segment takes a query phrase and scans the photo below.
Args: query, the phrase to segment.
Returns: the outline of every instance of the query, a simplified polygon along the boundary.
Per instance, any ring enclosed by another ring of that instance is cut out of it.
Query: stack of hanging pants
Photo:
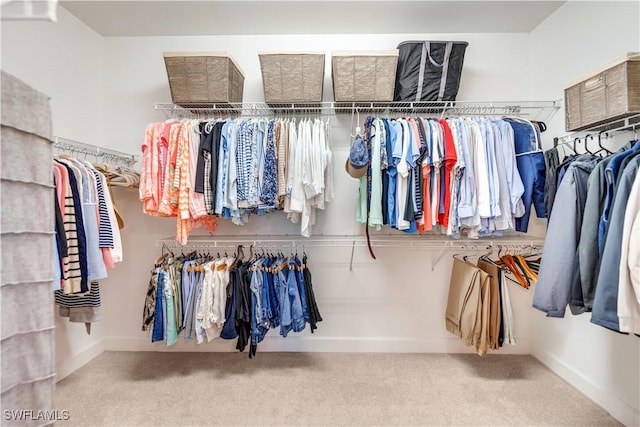
[[[447,331],[459,337],[466,346],[474,346],[478,354],[482,355],[486,354],[489,348],[498,349],[498,337],[500,329],[500,307],[497,273],[491,264],[480,260],[477,266],[465,260],[454,257],[445,319]]]

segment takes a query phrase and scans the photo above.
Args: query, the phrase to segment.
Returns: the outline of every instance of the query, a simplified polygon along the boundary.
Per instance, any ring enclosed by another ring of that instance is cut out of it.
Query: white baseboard
[[[105,340],[103,339],[86,348],[82,351],[74,356],[67,358],[67,359],[56,362],[56,382],[61,380],[68,376],[102,353],[105,349]]]
[[[301,336],[291,335],[286,338],[275,336],[267,336],[263,342],[258,345],[258,352],[353,352],[406,353],[474,353],[473,349],[466,347],[456,338],[410,339],[382,337],[367,338],[355,337],[339,337]],[[185,342],[181,336],[178,343],[167,349],[165,342],[153,343],[147,338],[106,338],[104,348],[108,351],[155,351],[194,352],[235,352],[235,340],[228,340],[216,339],[210,343],[196,344],[195,340]],[[528,340],[520,340],[516,346],[509,345],[491,354],[530,354],[530,344]]]
[[[586,376],[569,365],[563,362],[556,357],[545,351],[542,351],[532,355],[551,370],[608,412],[612,416],[622,423],[627,426],[636,426],[640,425],[640,409],[631,406],[616,396],[604,390],[598,385],[589,380]]]

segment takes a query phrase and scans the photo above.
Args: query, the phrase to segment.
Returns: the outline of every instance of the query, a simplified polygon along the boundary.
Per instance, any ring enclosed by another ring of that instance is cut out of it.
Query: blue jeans
[[[164,307],[163,309],[164,301],[164,281],[165,277],[160,270],[158,277],[158,282],[156,292],[156,301],[152,334],[152,342],[155,342],[164,340]]]
[[[195,270],[187,271],[191,268],[198,264],[194,261],[186,261],[183,266],[182,279],[184,308],[183,311],[183,321],[182,321],[184,333],[183,334],[185,340],[191,339],[194,331],[194,320],[195,298],[195,290],[199,272],[198,274]]]
[[[278,278],[277,273],[271,273],[265,272],[267,279],[267,287],[269,303],[270,315],[269,317],[270,321],[270,327],[275,328],[280,327],[280,310],[279,299]],[[276,261],[275,257],[268,260],[268,265],[272,265]]]
[[[262,271],[258,269],[257,271],[249,271],[250,280],[251,300],[251,340],[252,344],[259,344],[264,338],[269,329],[268,322],[266,328],[263,316],[264,303],[263,290],[266,286],[263,280],[263,276]]]
[[[279,305],[280,309],[280,335],[284,337],[293,329],[292,323],[291,306],[288,293],[288,285],[289,269],[285,267],[280,271],[278,272],[275,278],[277,284]]]
[[[305,322],[300,294],[297,283],[297,273],[295,268],[296,264],[292,259],[289,263],[289,272],[287,281],[288,289],[288,295],[291,306],[291,311],[292,327],[294,332],[300,332],[304,330],[305,326]]]
[[[262,287],[261,291],[262,307],[262,316],[261,314],[262,325],[268,329],[272,326],[271,320],[273,316],[271,307],[272,297],[271,293],[273,288],[269,286],[270,274],[264,269],[259,273],[262,274]],[[263,266],[269,266],[269,259],[266,259]]]
[[[533,153],[516,157],[517,167],[524,186],[524,191],[522,198],[525,209],[525,213],[522,217],[516,218],[515,230],[521,232],[527,232],[529,220],[531,212],[531,205],[534,204],[538,218],[546,218],[546,212],[544,198],[544,192],[546,177],[546,171],[543,153]]]
[[[296,272],[296,277],[297,287],[302,309],[303,317],[306,322],[310,322],[310,318],[307,301],[307,298],[304,285],[304,279],[301,267],[303,265],[297,257],[295,261],[297,269]]]

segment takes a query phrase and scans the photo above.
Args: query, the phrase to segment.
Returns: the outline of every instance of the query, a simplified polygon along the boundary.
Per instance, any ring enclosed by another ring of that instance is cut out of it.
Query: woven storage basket
[[[164,57],[171,93],[172,101],[177,104],[187,106],[195,104],[242,102],[243,97],[244,75],[238,66],[231,57],[223,53],[183,52],[164,52]]]
[[[571,84],[565,88],[565,119],[567,131],[575,131],[584,129],[640,112],[640,53],[628,53],[628,54]]]
[[[325,54],[320,52],[278,53],[268,53],[264,52],[259,54],[263,82],[265,101],[270,104],[292,102],[321,102],[323,90]]]
[[[336,102],[379,101],[393,101],[398,54],[398,49],[384,51],[338,51],[332,53],[332,73],[334,97]]]

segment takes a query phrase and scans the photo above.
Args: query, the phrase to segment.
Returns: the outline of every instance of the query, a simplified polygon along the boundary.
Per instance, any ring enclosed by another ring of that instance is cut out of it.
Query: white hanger
[[[355,107],[355,111],[357,115],[355,131],[355,135],[351,134],[350,136],[353,138],[360,136],[361,130],[360,125],[359,127],[360,122],[359,109],[358,107]],[[353,129],[353,119],[354,115],[352,110],[352,121],[351,126]]]

